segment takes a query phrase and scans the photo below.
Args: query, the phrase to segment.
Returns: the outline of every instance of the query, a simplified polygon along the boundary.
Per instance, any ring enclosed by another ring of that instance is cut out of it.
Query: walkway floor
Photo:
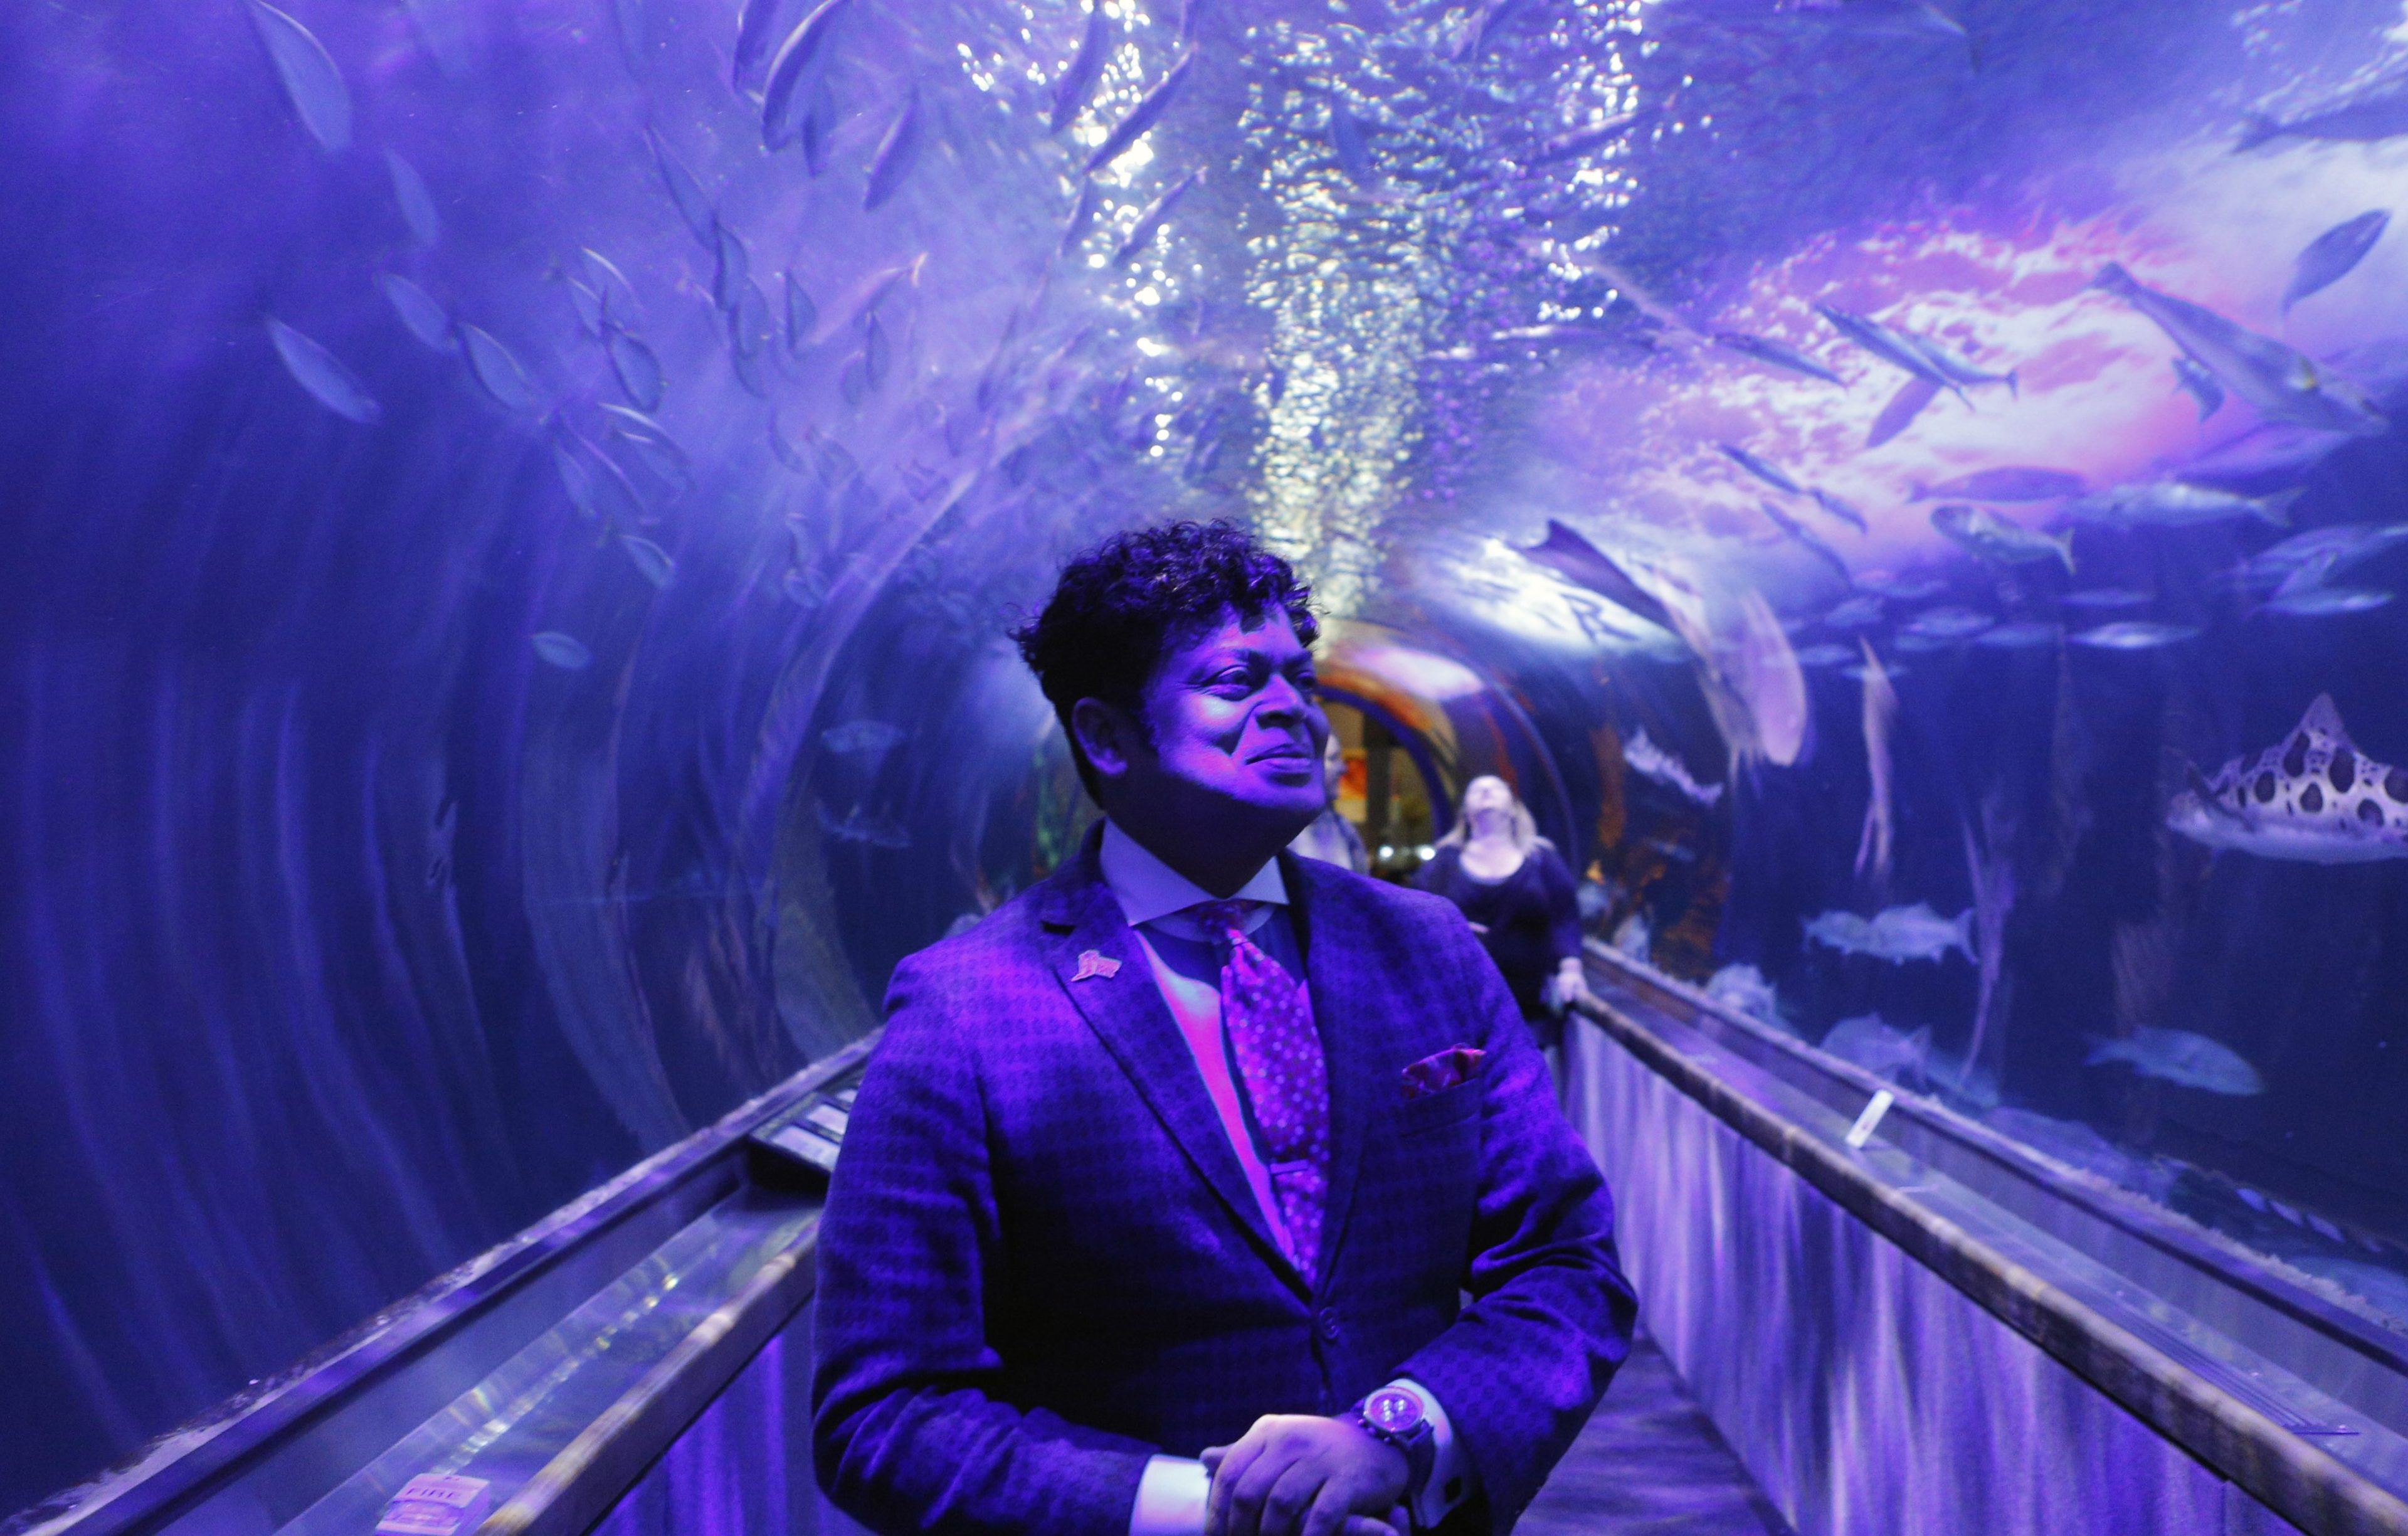
[[[1517,1536],[1791,1536],[1791,1529],[1755,1483],[1657,1348],[1642,1336],[1589,1422],[1517,1526]]]

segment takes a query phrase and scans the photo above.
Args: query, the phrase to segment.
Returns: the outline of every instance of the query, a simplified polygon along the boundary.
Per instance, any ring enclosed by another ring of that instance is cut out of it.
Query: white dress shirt
[[[1146,954],[1154,981],[1183,1036],[1270,1231],[1293,1258],[1291,1240],[1246,1114],[1221,1018],[1219,945],[1186,911],[1213,897],[1107,820],[1100,848],[1101,872]],[[1210,1483],[1200,1461],[1155,1455],[1143,1472],[1132,1513],[1130,1536],[1201,1536]],[[1435,1457],[1430,1479],[1413,1513],[1417,1526],[1432,1527],[1469,1494],[1471,1474],[1436,1395],[1408,1377],[1392,1383],[1420,1398],[1432,1428]],[[1274,962],[1300,980],[1304,965],[1287,912],[1288,896],[1276,858],[1235,892],[1235,898],[1261,903],[1246,919],[1245,930]]]

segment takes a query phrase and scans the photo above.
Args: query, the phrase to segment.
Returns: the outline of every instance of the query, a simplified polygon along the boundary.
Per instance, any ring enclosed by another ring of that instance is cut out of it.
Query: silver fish
[[[352,105],[342,75],[320,41],[302,22],[261,0],[249,0],[249,11],[296,119],[325,152],[336,153],[350,146],[352,128]]]
[[[676,560],[657,544],[638,535],[622,535],[621,541],[640,574],[656,589],[666,589],[673,580],[676,572]]]
[[[1947,589],[1945,581],[1926,577],[1899,577],[1878,571],[1861,575],[1857,584],[1865,591],[1897,602],[1918,602],[1936,596]]]
[[[606,531],[636,525],[646,519],[642,500],[626,473],[616,462],[563,423],[554,423],[552,448],[556,472],[573,507],[585,518],[600,524]]]
[[[2289,509],[2302,492],[2299,489],[2256,497],[2175,480],[2116,487],[2072,502],[2063,510],[2077,520],[2118,526],[2187,526],[2252,517],[2276,527],[2290,526]]]
[[[1867,955],[1900,965],[1909,960],[1938,960],[1955,948],[1970,961],[1974,958],[1971,926],[1973,914],[1971,907],[1953,920],[1942,917],[1925,901],[1884,910],[1870,919],[1849,912],[1826,912],[1803,924],[1807,939],[1845,954]]]
[[[663,372],[656,356],[642,340],[614,325],[606,326],[605,342],[616,378],[632,406],[648,413],[659,409],[664,391]]]
[[[1803,495],[1803,489],[1783,471],[1745,449],[1727,443],[1718,443],[1717,447],[1723,454],[1750,474],[1768,484],[1791,495]]]
[[[479,327],[462,322],[457,328],[471,376],[494,401],[509,411],[533,414],[539,408],[533,387],[517,359],[502,342]]]
[[[838,840],[890,851],[907,849],[912,844],[910,835],[895,822],[871,815],[858,807],[842,819],[835,818],[823,804],[817,811],[824,831]]]
[[[1988,615],[1959,607],[1942,607],[1927,610],[1917,615],[1901,629],[1900,633],[1938,641],[1948,641],[1969,639],[1993,626],[1996,621]]]
[[[592,652],[584,643],[573,637],[558,631],[542,631],[530,636],[532,646],[538,658],[550,665],[565,670],[580,670],[591,665],[594,659]]]
[[[2385,210],[2370,210],[2329,229],[2309,244],[2297,259],[2292,278],[2282,298],[2282,310],[2286,315],[2295,303],[2325,289],[2353,270],[2379,240],[2388,225],[2389,213]]]
[[[2177,387],[2190,394],[2198,405],[2198,420],[2203,422],[2215,414],[2225,401],[2224,390],[2212,374],[2186,356],[2178,356],[2171,360],[2171,367],[2175,377]]]
[[[1935,339],[1898,333],[1919,352],[1950,384],[1960,389],[2002,383],[2014,395],[2019,395],[2019,378],[2017,370],[2012,368],[2004,373],[1987,372],[1950,351]]]
[[[431,248],[439,242],[441,231],[440,216],[426,184],[413,166],[397,152],[388,149],[385,155],[396,205],[416,243],[423,248]]]
[[[2264,1080],[2251,1064],[2223,1044],[2190,1031],[2143,1026],[2128,1038],[2094,1038],[2084,1064],[2125,1063],[2139,1074],[2217,1094],[2239,1098],[2264,1092]]]
[[[1700,806],[1711,807],[1720,799],[1725,784],[1703,785],[1697,782],[1681,760],[1651,741],[1642,727],[1624,743],[1624,760],[1632,770],[1651,780],[1668,785]]]
[[[393,309],[416,339],[433,351],[447,352],[454,346],[451,318],[439,303],[416,283],[399,274],[380,274],[379,283]]]
[[[2087,486],[2083,477],[2066,470],[2020,466],[1988,468],[1955,478],[1931,487],[1915,481],[1911,488],[1910,500],[1942,499],[1994,503],[2016,503],[2060,499],[2082,495]]]
[[[1876,596],[1865,595],[1844,599],[1823,615],[1823,623],[1835,629],[1849,630],[1867,628],[1879,623],[1883,615],[1883,601]]]
[[[2115,610],[2147,606],[2155,600],[2151,594],[2135,589],[2120,588],[2092,588],[2064,594],[2057,601],[2063,606],[2090,610]]]
[[[1819,487],[1808,487],[1808,494],[1817,506],[1828,514],[1854,527],[1859,535],[1869,534],[1869,524],[1862,512],[1848,501]]]
[[[1929,517],[1934,529],[1981,558],[2003,564],[2018,564],[2052,560],[2061,561],[2069,574],[2075,568],[2070,534],[2057,538],[2022,527],[1985,509],[1957,502],[1936,508]]]
[[[1199,169],[1188,172],[1156,196],[1141,212],[1125,237],[1121,241],[1112,257],[1114,265],[1125,265],[1150,243],[1163,223],[1194,184],[1204,176]]]
[[[1191,47],[1090,153],[1083,166],[1089,175],[1116,160],[1154,125],[1178,96],[1196,57],[1196,50]]]
[[[819,79],[829,38],[852,0],[824,0],[787,37],[770,65],[761,101],[764,146],[773,151],[796,139],[804,126],[804,118]]]
[[[2262,610],[2294,617],[2323,617],[2365,612],[2388,605],[2394,594],[2381,589],[2344,588],[2315,586],[2295,592],[2279,593],[2265,603]]]
[[[889,723],[863,717],[822,732],[823,744],[828,751],[844,754],[882,755],[900,743],[907,735],[903,729]]]
[[[2294,536],[2258,553],[2243,564],[2239,574],[2243,584],[2254,587],[2277,587],[2303,569],[2317,568],[2319,581],[2327,580],[2373,556],[2408,540],[2408,524],[2339,524],[2315,529]]]
[[[2055,645],[2064,634],[2059,626],[2039,621],[2015,621],[1996,625],[1983,632],[1975,640],[1975,644],[1993,649],[2034,649]]]
[[[1078,50],[1055,82],[1049,121],[1049,131],[1058,134],[1080,114],[1108,56],[1111,42],[1111,28],[1101,0],[1090,0],[1088,18]]]
[[[2071,643],[2095,649],[2127,652],[2157,649],[2189,640],[2198,637],[2200,630],[2194,626],[2160,624],[2147,621],[2118,621],[2078,632],[2069,637]]]
[[[714,255],[712,295],[716,307],[724,313],[733,313],[738,307],[743,288],[750,280],[750,254],[748,245],[738,233],[713,215],[711,242]]]
[[[593,248],[580,248],[580,258],[593,290],[601,296],[603,315],[625,325],[640,317],[642,309],[627,278],[613,262]]]
[[[1899,436],[1940,393],[1942,385],[1931,379],[1916,376],[1908,379],[1885,406],[1869,430],[1866,447],[1878,447]]]
[[[288,372],[311,397],[330,411],[360,424],[373,424],[381,418],[381,408],[355,374],[320,343],[271,316],[265,322],[273,345]]]
[[[2293,137],[2344,142],[2375,142],[2408,132],[2408,82],[2388,82],[2286,122],[2250,112],[2244,131],[2233,152],[2243,151],[2278,138]]]
[[[1825,642],[1799,648],[1795,653],[1799,665],[1803,668],[1818,668],[1835,667],[1851,660],[1857,653],[1843,645],[1831,642]]]
[[[2377,437],[2389,431],[2389,423],[2356,386],[2325,372],[2315,362],[2281,341],[2251,332],[2201,307],[2139,283],[2118,264],[2109,263],[2090,284],[2123,300],[2153,322],[2228,389],[2268,418],[2315,429]]]
[[[867,173],[863,205],[865,211],[873,211],[891,199],[916,162],[919,153],[921,102],[916,85],[910,91],[905,104],[886,132],[875,152]]]
[[[647,127],[647,137],[653,153],[656,168],[674,208],[695,239],[710,250],[716,244],[718,223],[713,205],[697,181],[673,155],[656,130]],[[833,5],[842,0],[829,0]]]
[[[1853,576],[1843,557],[1818,535],[1769,501],[1759,501],[1759,508],[1787,537],[1833,567],[1843,584],[1853,585]]]
[[[2408,857],[2408,771],[2372,761],[2358,753],[2329,694],[2314,700],[2297,728],[2284,741],[2251,757],[2235,757],[2209,780],[2192,768],[2189,787],[2169,802],[2167,827],[2212,848],[2238,850],[2272,858],[2330,865]]]
[[[1899,1083],[1923,1081],[1930,1048],[1931,1033],[1928,1026],[1908,1033],[1888,1024],[1877,1013],[1848,1018],[1834,1025],[1825,1034],[1817,1047],[1827,1054],[1850,1062],[1877,1076]]]
[[[576,278],[563,276],[561,280],[567,293],[580,328],[590,338],[602,340],[609,322],[602,294]]]
[[[1955,387],[1928,357],[1906,337],[1871,318],[1828,305],[1817,304],[1813,308],[1846,337],[1879,359],[1941,388]]]
[[[1660,600],[1652,596],[1615,563],[1578,533],[1555,520],[1549,519],[1547,538],[1541,544],[1521,550],[1525,557],[1559,574],[1574,583],[1597,593],[1641,618],[1669,631],[1679,632],[1679,628]]]
[[[1843,386],[1846,382],[1841,376],[1784,344],[1746,333],[1717,332],[1712,337],[1714,344],[1775,367]]]
[[[798,354],[807,348],[817,324],[818,309],[806,288],[794,272],[790,269],[786,274],[784,286],[786,339],[789,352]]]
[[[738,33],[731,56],[731,81],[739,82],[768,51],[781,5],[779,0],[745,0],[738,17]]]

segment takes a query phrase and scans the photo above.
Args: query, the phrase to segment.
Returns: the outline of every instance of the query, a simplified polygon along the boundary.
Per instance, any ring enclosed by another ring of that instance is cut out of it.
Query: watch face
[[[1365,1400],[1363,1414],[1368,1420],[1384,1429],[1399,1434],[1408,1432],[1419,1425],[1425,1416],[1422,1403],[1414,1394],[1400,1388],[1383,1388]]]

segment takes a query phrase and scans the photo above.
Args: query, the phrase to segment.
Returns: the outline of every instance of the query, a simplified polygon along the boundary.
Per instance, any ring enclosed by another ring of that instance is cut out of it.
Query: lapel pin
[[[1080,954],[1078,967],[1071,980],[1075,982],[1096,977],[1110,979],[1116,975],[1122,965],[1119,959],[1106,956],[1096,950],[1090,949]]]

